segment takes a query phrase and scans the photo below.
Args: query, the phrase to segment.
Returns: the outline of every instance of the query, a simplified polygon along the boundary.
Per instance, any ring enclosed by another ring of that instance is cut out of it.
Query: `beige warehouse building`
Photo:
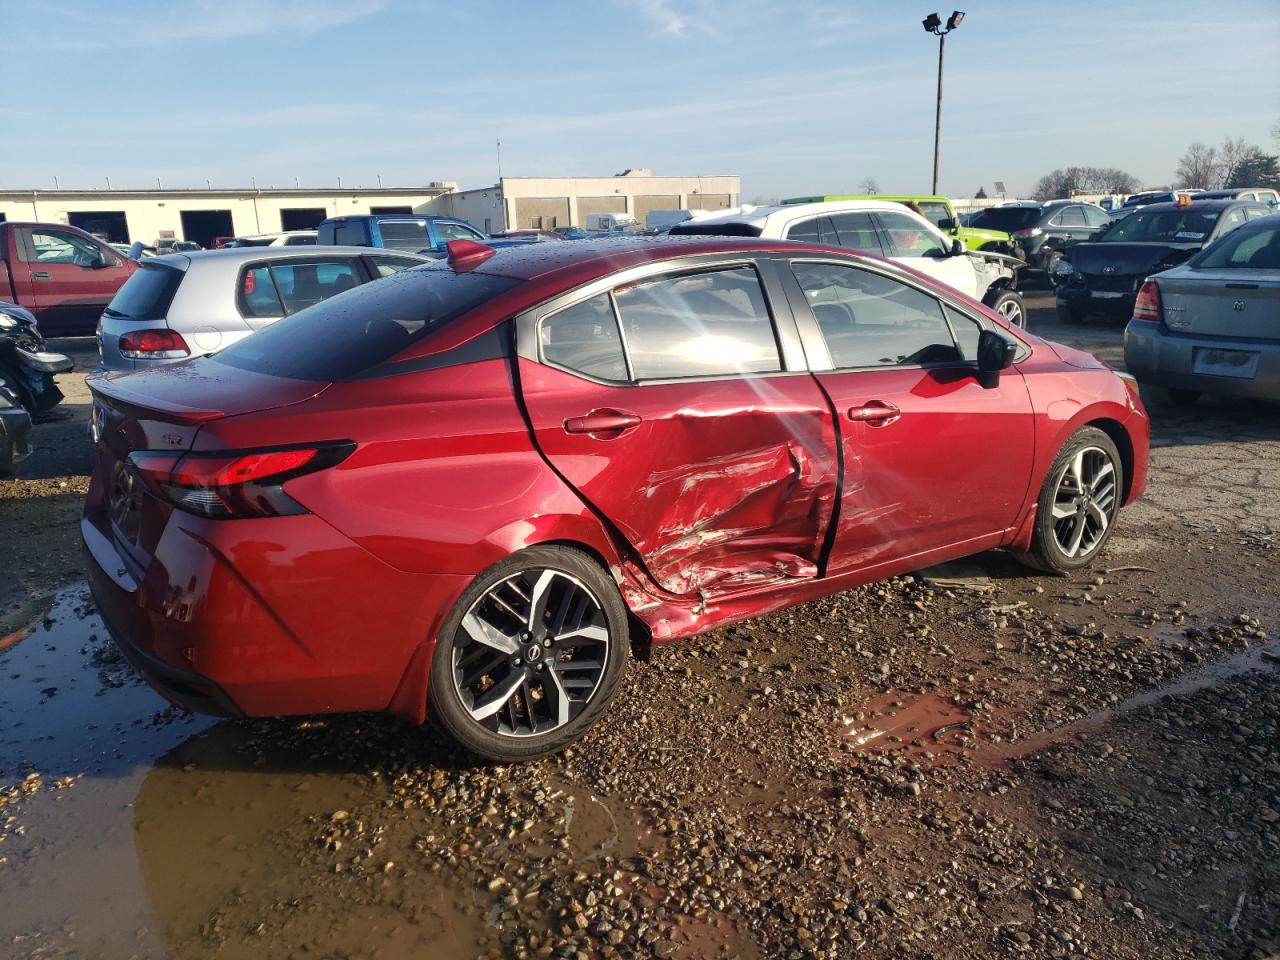
[[[191,240],[210,248],[217,238],[313,228],[325,218],[344,214],[407,213],[451,215],[464,218],[488,232],[522,228],[550,229],[570,225],[585,226],[590,213],[627,213],[643,224],[651,209],[722,209],[739,203],[740,178],[736,176],[655,177],[646,169],[632,169],[615,176],[579,178],[504,177],[492,187],[458,192],[456,183],[438,180],[421,187],[338,188],[328,189],[300,188],[96,190],[0,190],[0,220],[71,224],[119,243],[138,241],[150,244],[164,238]]]
[[[594,213],[631,213],[643,226],[650,210],[681,209],[715,210],[735,206],[740,202],[740,177],[735,175],[703,176],[655,176],[646,168],[634,168],[614,176],[569,178],[555,177],[503,177],[495,186],[452,193],[442,200],[450,212],[492,232],[513,229],[552,229],[563,226],[587,226],[587,218]]]

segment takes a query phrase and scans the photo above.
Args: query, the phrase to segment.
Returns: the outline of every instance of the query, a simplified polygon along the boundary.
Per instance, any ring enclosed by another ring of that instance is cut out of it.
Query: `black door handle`
[[[639,425],[643,421],[640,416],[627,412],[612,410],[599,410],[584,416],[565,419],[563,428],[567,433],[592,435],[601,434],[616,434]]]

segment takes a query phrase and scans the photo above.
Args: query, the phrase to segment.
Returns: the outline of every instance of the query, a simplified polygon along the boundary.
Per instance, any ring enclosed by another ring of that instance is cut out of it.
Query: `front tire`
[[[1027,327],[1027,317],[1025,303],[1020,294],[1010,290],[999,290],[988,293],[984,301],[989,308],[1000,315],[1013,326],[1024,329]]]
[[[1040,492],[1030,551],[1018,555],[1022,561],[1037,569],[1061,574],[1087,567],[1099,556],[1111,534],[1124,488],[1123,464],[1118,449],[1107,434],[1095,427],[1085,427],[1073,434],[1053,462]]]
[[[519,762],[557,752],[582,735],[599,719],[622,682],[629,648],[627,612],[617,588],[597,563],[579,551],[564,546],[541,546],[522,551],[495,564],[472,582],[441,627],[432,662],[428,697],[432,715],[444,732],[470,752],[500,762]]]

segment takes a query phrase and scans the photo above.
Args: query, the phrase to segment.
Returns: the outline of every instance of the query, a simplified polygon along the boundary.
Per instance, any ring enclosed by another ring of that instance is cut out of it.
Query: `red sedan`
[[[459,240],[447,260],[369,284],[296,314],[214,356],[158,370],[91,380],[98,458],[81,525],[94,597],[125,655],[173,702],[229,716],[388,710],[422,723],[428,715],[469,750],[507,762],[561,749],[599,719],[619,685],[633,643],[664,642],[947,559],[1003,547],[1046,569],[1065,572],[1093,562],[1111,534],[1118,510],[1144,491],[1149,427],[1134,385],[1089,355],[1039,339],[947,288],[890,263],[833,248],[783,241],[696,237],[604,240],[493,249]]]

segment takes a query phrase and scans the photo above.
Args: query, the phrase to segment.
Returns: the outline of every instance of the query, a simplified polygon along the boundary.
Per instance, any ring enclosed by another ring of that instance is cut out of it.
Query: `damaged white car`
[[[771,206],[743,206],[676,225],[669,232],[674,235],[724,235],[787,239],[834,245],[884,257],[928,275],[987,305],[1015,326],[1026,327],[1026,310],[1022,297],[1016,291],[1018,272],[1026,263],[1015,257],[984,251],[966,251],[961,241],[949,239],[928,221],[895,201],[829,201]]]

